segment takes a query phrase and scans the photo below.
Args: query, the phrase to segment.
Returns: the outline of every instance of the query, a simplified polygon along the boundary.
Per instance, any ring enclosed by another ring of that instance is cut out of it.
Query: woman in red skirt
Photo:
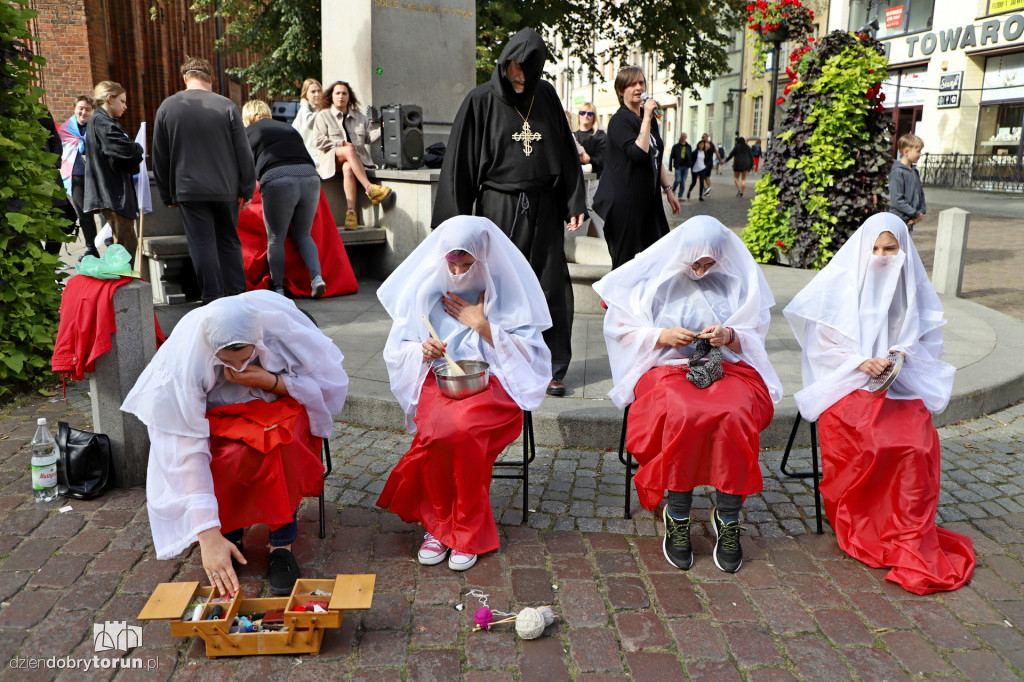
[[[609,395],[620,409],[631,404],[626,444],[640,465],[634,480],[642,506],[654,510],[668,489],[668,502],[663,513],[666,530],[662,548],[669,563],[685,571],[694,563],[690,537],[692,490],[699,485],[711,485],[718,491],[711,522],[717,537],[713,560],[722,571],[736,572],[742,564],[739,517],[743,497],[763,489],[759,463],[759,434],[772,420],[775,403],[782,397],[781,385],[763,348],[774,300],[763,275],[742,241],[715,219],[697,215],[593,286],[608,307],[603,327],[615,386]],[[700,339],[709,342],[714,354],[721,352],[721,377],[708,384],[699,377],[708,369],[702,366],[689,376],[688,364]]]
[[[821,495],[841,549],[873,568],[889,568],[886,578],[919,595],[964,586],[974,572],[975,556],[970,538],[934,525],[940,489],[940,443],[930,415],[941,413],[949,402],[955,369],[941,360],[943,311],[903,220],[886,212],[869,218],[807,287],[783,311],[802,346],[804,387],[795,397],[803,418],[818,422],[822,460]],[[865,391],[866,382],[888,370],[892,353],[902,354],[904,363],[894,383],[884,392]]]
[[[296,512],[302,498],[322,493],[321,439],[332,435],[333,416],[341,412],[347,393],[348,381],[341,352],[290,300],[264,289],[221,299],[186,314],[151,360],[121,407],[147,425],[151,443],[145,493],[157,559],[170,559],[198,541],[204,569],[221,595],[233,596],[239,587],[234,563],[245,564],[242,541],[245,528],[256,523],[270,526],[268,580],[272,594],[289,594],[301,571],[290,547],[297,537]]]
[[[460,571],[473,567],[479,554],[497,549],[500,545],[489,497],[491,469],[498,456],[521,432],[522,412],[540,407],[550,378],[550,355],[541,333],[552,325],[543,292],[529,263],[509,239],[485,217],[457,216],[444,222],[417,247],[380,287],[377,295],[394,321],[384,352],[392,390],[404,409],[407,429],[416,435],[410,449],[391,473],[377,503],[409,522],[420,522],[427,532],[417,558],[422,565],[435,565],[447,558],[450,569]],[[442,363],[444,350],[455,360],[483,360],[489,364],[490,379],[485,391],[459,401],[442,396],[431,369]],[[425,314],[443,342],[432,340],[422,319]]]

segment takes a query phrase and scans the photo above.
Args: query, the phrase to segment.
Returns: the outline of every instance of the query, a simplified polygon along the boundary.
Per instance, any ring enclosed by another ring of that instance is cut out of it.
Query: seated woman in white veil
[[[322,489],[321,439],[331,436],[334,416],[343,408],[348,385],[341,352],[290,300],[265,290],[219,299],[183,316],[126,398],[121,409],[137,416],[148,428],[151,443],[147,476],[147,505],[157,559],[170,559],[198,540],[206,573],[221,595],[232,596],[239,588],[234,562],[245,564],[241,541],[245,527],[258,523],[270,525],[269,585],[273,594],[288,594],[300,570],[290,547],[297,535],[295,513],[302,497],[319,495]]]
[[[976,561],[970,537],[934,526],[940,488],[940,442],[931,415],[943,412],[950,398],[955,369],[941,360],[943,311],[904,222],[889,212],[870,217],[850,238],[827,265],[783,311],[803,349],[802,366],[804,388],[794,395],[803,418],[818,422],[822,461],[821,495],[841,549],[871,567],[891,569],[885,577],[918,594],[959,588],[970,579]],[[887,371],[890,353],[901,353],[905,361],[893,384],[881,394],[864,390],[869,379]]]
[[[417,436],[390,476],[377,504],[409,522],[420,522],[427,532],[417,557],[420,563],[431,566],[448,558],[449,569],[460,571],[473,567],[479,555],[501,546],[489,498],[491,470],[499,454],[521,433],[523,410],[535,410],[542,402],[550,377],[550,354],[541,333],[552,324],[538,279],[518,249],[488,218],[458,215],[444,222],[416,248],[380,287],[377,295],[394,321],[384,352],[392,390],[406,414],[406,427]],[[445,349],[454,360],[482,360],[489,363],[490,378],[487,388],[481,393],[457,401],[441,394],[431,369],[442,362]],[[443,344],[430,339],[422,315],[427,315]]]
[[[631,404],[626,444],[640,465],[634,480],[642,506],[654,510],[668,489],[668,502],[663,513],[666,529],[663,548],[667,561],[685,571],[694,563],[690,537],[692,490],[700,484],[717,488],[717,505],[712,511],[712,528],[717,538],[713,559],[720,570],[734,573],[742,564],[739,515],[744,496],[763,490],[759,461],[759,434],[772,420],[775,403],[782,397],[781,384],[767,357],[764,345],[774,299],[760,270],[742,241],[716,219],[699,215],[682,224],[631,261],[607,275],[593,286],[608,307],[603,328],[615,385],[609,395],[618,408]],[[688,362],[701,338],[721,352],[723,376],[703,389],[688,380]]]

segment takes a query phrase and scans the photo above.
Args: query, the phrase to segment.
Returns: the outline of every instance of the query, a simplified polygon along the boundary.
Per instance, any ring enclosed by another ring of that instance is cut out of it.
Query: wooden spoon
[[[466,373],[464,369],[457,365],[453,358],[444,350],[443,354],[448,363],[449,374],[453,376],[464,376]],[[426,315],[423,315],[422,318],[426,326],[431,337],[443,345],[443,343],[436,332],[431,323]]]

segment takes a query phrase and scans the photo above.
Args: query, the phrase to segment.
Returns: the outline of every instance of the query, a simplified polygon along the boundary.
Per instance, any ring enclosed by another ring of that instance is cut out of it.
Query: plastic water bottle
[[[59,458],[57,446],[47,427],[47,420],[40,417],[37,421],[37,430],[30,444],[32,455],[31,464],[33,495],[36,502],[48,502],[54,500],[57,496],[57,463]]]

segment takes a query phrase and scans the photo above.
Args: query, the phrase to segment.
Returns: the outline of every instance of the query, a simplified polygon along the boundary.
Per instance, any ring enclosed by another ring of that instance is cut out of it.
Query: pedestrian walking
[[[750,148],[743,137],[737,137],[733,148],[725,161],[733,160],[734,183],[737,190],[736,197],[743,197],[745,192],[747,175],[753,164],[753,159]]]
[[[687,141],[687,133],[682,133],[678,141],[672,148],[670,153],[669,172],[674,171],[675,175],[675,181],[672,186],[672,191],[675,192],[678,199],[683,199],[687,174],[692,163],[692,147]]]
[[[573,296],[565,254],[563,230],[577,231],[586,217],[586,193],[573,137],[554,87],[541,78],[548,49],[538,33],[527,27],[513,36],[503,50],[489,82],[472,90],[463,102],[454,122],[441,171],[431,223],[434,228],[454,215],[483,215],[499,226],[527,258],[540,281],[552,318],[552,327],[543,334],[553,359],[548,394],[560,396],[567,392],[563,381],[570,363]]]
[[[159,192],[165,205],[178,208],[188,241],[188,246],[204,305],[224,296],[240,294],[247,291],[242,252],[237,226],[240,203],[252,199],[256,181],[255,166],[238,107],[230,100],[212,91],[212,67],[206,59],[190,57],[179,68],[186,89],[164,99],[157,111],[153,135],[153,170]]]
[[[89,160],[85,168],[85,197],[83,209],[86,213],[99,212],[112,228],[114,239],[128,251],[134,264],[138,243],[134,222],[138,214],[138,202],[132,176],[137,173],[144,154],[142,147],[130,137],[118,121],[127,110],[126,91],[120,84],[112,81],[103,81],[94,88],[93,101],[96,108],[90,119],[89,134],[86,139],[85,152]]]
[[[615,88],[620,107],[609,123],[605,175],[606,181],[595,197],[595,210],[605,221],[605,236],[614,270],[629,261],[668,232],[668,224],[661,193],[666,194],[673,214],[679,213],[680,207],[663,163],[664,147],[655,113],[658,103],[652,98],[643,99],[646,92],[646,80],[640,67],[628,66],[621,69],[615,78]]]
[[[692,176],[691,183],[686,195],[688,201],[695,186],[698,186],[698,201],[704,201],[705,187],[705,182],[708,178],[710,171],[706,165],[706,161],[707,157],[706,150],[709,143],[702,139],[697,145],[691,157],[691,172]]]
[[[758,172],[762,153],[761,140],[756,138],[751,146],[752,164],[752,168],[754,172]]]

